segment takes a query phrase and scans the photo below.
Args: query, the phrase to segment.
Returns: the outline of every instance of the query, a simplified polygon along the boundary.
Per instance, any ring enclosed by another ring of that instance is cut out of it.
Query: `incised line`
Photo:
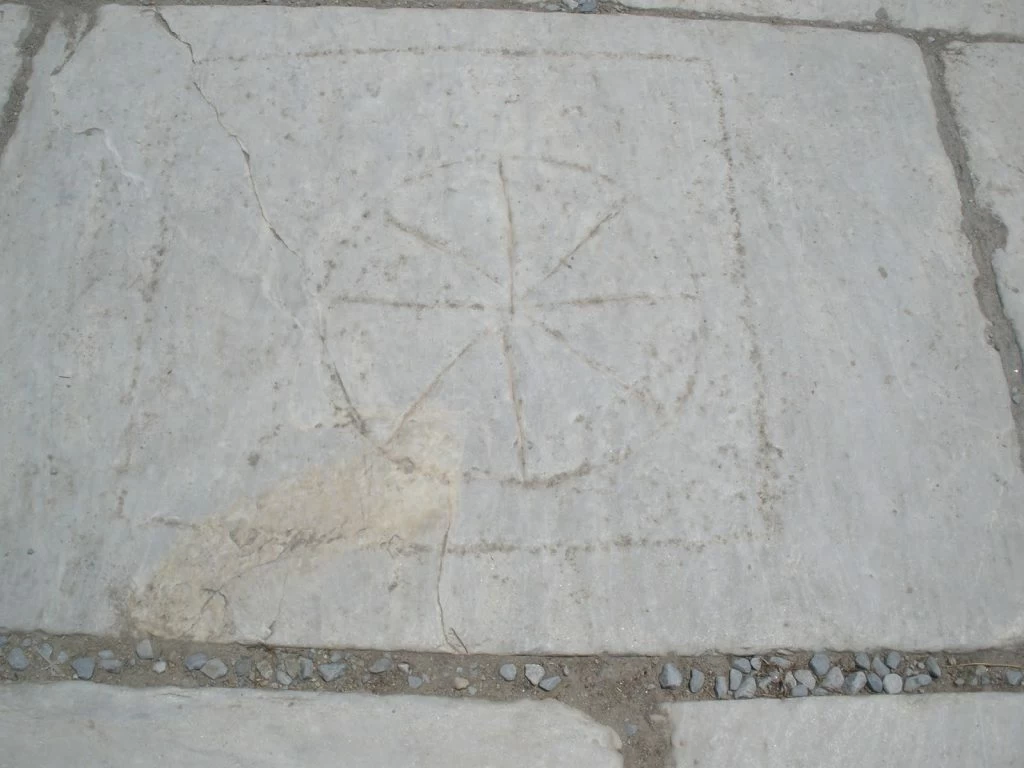
[[[507,371],[510,396],[512,400],[517,430],[517,454],[521,477],[523,482],[527,482],[526,461],[526,441],[523,414],[518,391],[515,367],[512,358],[512,351],[507,332],[502,330],[502,345]]]
[[[569,299],[532,303],[531,306],[539,308],[553,308],[567,306],[581,307],[598,306],[609,304],[642,303],[653,305],[661,302],[677,300],[687,300],[694,301],[698,299],[697,295],[683,292],[683,293],[665,295],[647,294],[629,294],[587,297],[575,299]]]
[[[601,229],[603,225],[616,216],[621,212],[621,207],[617,206],[610,211],[595,224],[574,247],[559,260],[553,268],[538,281],[527,289],[523,295],[524,297],[528,295],[538,288],[561,269],[566,266],[581,248],[595,237]]]
[[[361,296],[341,295],[332,299],[329,306],[333,308],[339,304],[373,305],[401,309],[426,310],[455,310],[484,311],[489,308],[478,302],[469,303],[449,300],[441,300],[431,303],[410,301],[374,296]]]
[[[441,582],[443,577],[444,565],[448,549],[448,541],[454,518],[454,504],[451,497],[452,489],[449,484],[446,526],[442,540],[439,558],[435,592],[438,615],[443,639],[448,646],[457,653],[467,654],[468,650],[456,631],[448,627],[446,622],[443,604],[441,598]],[[452,641],[452,636],[459,644]]]
[[[505,206],[507,223],[507,256],[509,277],[508,278],[509,310],[511,315],[515,315],[515,260],[516,240],[511,201],[508,190],[508,183],[504,168],[503,159],[498,160],[498,169]]]
[[[398,219],[389,211],[385,211],[384,216],[385,223],[402,232],[430,248],[453,258],[459,258],[469,267],[494,284],[501,287],[501,281],[482,268],[459,249],[452,249],[448,243],[433,237],[416,227]]]

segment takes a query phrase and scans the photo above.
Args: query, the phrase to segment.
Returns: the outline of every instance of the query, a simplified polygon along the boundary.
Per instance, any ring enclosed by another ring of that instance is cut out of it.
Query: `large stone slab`
[[[622,0],[627,7],[650,9],[671,9],[713,14],[733,14],[757,17],[772,17],[805,21],[882,24],[918,30],[932,29],[979,34],[999,33],[1013,35],[1024,35],[1024,7],[1015,0],[981,0],[974,2],[959,0]]]
[[[986,693],[973,695],[947,694],[889,696],[829,697],[795,700],[761,700],[732,704],[714,702],[667,705],[673,727],[673,751],[677,768],[720,765],[732,768],[855,768],[868,765],[879,768],[898,768],[909,765],[948,768],[979,764],[991,768],[1019,767],[1024,746],[1024,733],[1019,725],[1024,713],[1024,695]]]
[[[968,152],[971,171],[974,177],[978,202],[993,213],[1006,228],[1006,245],[994,252],[993,261],[1003,302],[1019,339],[1024,337],[1024,136],[1020,128],[1024,115],[1024,49],[1018,45],[987,45],[954,46],[946,56],[947,79],[954,101],[957,118]]]
[[[58,75],[41,63],[0,174],[2,401],[0,624],[63,631],[127,631],[248,642],[490,651],[651,652],[777,646],[989,646],[1021,637],[1024,595],[1003,588],[1024,579],[1021,475],[998,356],[986,345],[953,176],[939,141],[920,51],[903,38],[742,24],[500,13],[254,8],[167,8],[169,28],[149,10],[108,7]],[[56,29],[40,57],[60,62],[65,43]]]
[[[196,768],[224,768],[293,765],[308,768],[332,768],[340,762],[351,768],[408,765],[436,768],[488,765],[497,768],[528,766],[622,766],[618,736],[610,729],[599,725],[577,711],[554,701],[503,704],[423,697],[293,693],[222,689],[128,689],[82,683],[0,686],[0,767],[32,766],[44,768],[72,765],[114,765],[127,767],[186,765]]]
[[[18,41],[28,23],[29,13],[27,7],[12,5],[0,5],[0,107],[7,100],[9,88],[19,68],[21,59],[17,46]]]

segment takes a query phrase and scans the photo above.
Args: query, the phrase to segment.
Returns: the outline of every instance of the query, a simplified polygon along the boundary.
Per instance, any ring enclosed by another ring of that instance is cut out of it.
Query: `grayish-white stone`
[[[736,691],[743,680],[743,674],[739,671],[735,669],[729,669],[729,690]]]
[[[884,687],[883,680],[876,672],[872,671],[867,673],[866,681],[868,688],[875,693],[881,693]]]
[[[123,663],[120,659],[112,658],[103,658],[101,657],[98,662],[99,667],[106,672],[113,674],[117,674],[121,672],[123,668]]]
[[[739,706],[711,706],[697,702],[673,703],[666,706],[672,724],[675,766],[686,768],[696,765],[735,768],[837,768],[927,766],[934,768],[954,768],[983,765],[987,768],[1018,768],[1024,747],[1024,730],[1019,725],[1024,716],[1024,698],[1018,694],[933,694],[919,697],[825,697],[799,701],[762,699]],[[809,734],[827,735],[827,747],[820,739],[809,738]]]
[[[624,6],[646,9],[675,9],[704,12],[784,18],[806,21],[887,25],[917,29],[937,28],[952,31],[967,31],[977,33],[995,33],[1024,34],[1024,7],[1016,0],[825,0],[624,0]]]
[[[932,684],[933,680],[931,676],[927,674],[918,674],[907,677],[904,681],[903,691],[907,693],[911,693]]]
[[[827,654],[823,653],[817,653],[812,656],[809,663],[810,667],[814,674],[820,677],[824,676],[827,673],[831,666],[831,661]]]
[[[662,667],[659,677],[659,683],[662,688],[669,689],[679,688],[683,684],[684,680],[682,672],[672,663],[665,663]]]
[[[726,676],[718,675],[715,680],[714,690],[716,698],[721,699],[727,698],[729,691],[728,682]]]
[[[137,656],[141,659],[146,660],[150,660],[154,658],[154,651],[151,640],[148,638],[144,638],[137,643],[135,651]]]
[[[343,663],[332,663],[319,664],[318,671],[324,682],[332,682],[342,675],[346,669],[347,665]]]
[[[793,664],[792,660],[788,658],[780,656],[771,656],[769,662],[783,670],[788,670],[792,668]]]
[[[29,661],[24,651],[19,647],[15,647],[8,652],[7,657],[7,662],[11,669],[18,671],[25,671],[29,666]]]
[[[80,657],[74,659],[71,664],[72,668],[79,679],[89,680],[93,677],[95,669],[95,660],[91,657]]]
[[[798,684],[791,689],[790,695],[794,698],[803,698],[808,696],[810,692],[809,688],[802,684]]]
[[[866,671],[871,670],[871,660],[867,653],[860,652],[855,655],[854,661],[857,668]]]
[[[526,664],[524,667],[524,673],[527,680],[534,686],[538,685],[544,676],[544,670],[543,666],[536,664]]]
[[[817,685],[817,678],[811,670],[805,669],[800,669],[793,673],[796,681],[812,689]]]
[[[847,695],[854,695],[858,693],[864,688],[867,683],[867,676],[863,671],[859,670],[846,676],[842,689],[843,693]]]
[[[872,670],[882,679],[892,671],[882,660],[879,656],[875,655],[872,659]]]
[[[158,674],[162,674],[166,671],[168,666],[166,661],[161,659],[154,662],[152,666],[152,671]]]
[[[53,652],[53,647],[48,643],[43,642],[37,649],[38,652],[41,657],[48,661],[50,660]]]
[[[751,699],[756,695],[757,689],[757,683],[754,675],[745,675],[740,683],[735,690],[733,695],[735,699]]]
[[[836,666],[832,666],[828,671],[822,681],[822,687],[831,691],[838,691],[844,686],[844,677],[841,669]]]
[[[885,663],[888,668],[893,671],[897,671],[902,662],[902,655],[897,651],[889,651],[885,657]]]
[[[1012,686],[1020,686],[1024,680],[1024,671],[1014,669],[1006,670],[1005,677],[1007,683]]]
[[[954,45],[946,57],[947,82],[951,91],[957,119],[968,152],[978,205],[990,211],[1006,226],[1006,244],[995,251],[992,258],[1004,307],[1014,326],[1018,340],[1024,338],[1024,134],[1021,130],[1021,116],[1024,112],[1024,51],[1020,45],[987,44],[983,45]]]
[[[553,691],[559,684],[562,678],[558,675],[545,678],[540,682],[538,687],[547,692]]]
[[[898,694],[902,692],[903,688],[903,679],[898,673],[888,673],[883,680],[883,687],[886,694]]]
[[[511,663],[504,663],[499,669],[499,675],[506,681],[510,682],[515,680],[517,676],[517,668],[515,664]]]
[[[103,649],[98,652],[97,655],[100,660],[113,660],[116,655],[113,650],[107,649]]]
[[[420,688],[423,684],[424,680],[421,676],[415,675],[409,675],[407,678],[407,683],[410,689],[415,690]]]
[[[925,668],[931,677],[937,679],[941,678],[942,672],[937,660],[934,656],[929,656],[925,662]]]
[[[705,682],[705,676],[704,672],[694,666],[691,670],[689,684],[689,689],[690,693],[695,694],[701,691]]]
[[[421,768],[475,768],[484,762],[491,768],[586,766],[596,768],[622,768],[621,743],[614,731],[555,701],[501,703],[420,696],[376,696],[327,693],[267,692],[251,689],[134,689],[61,683],[0,687],[0,739],[3,765],[55,768],[72,765],[186,765],[204,768],[293,765],[305,768],[335,768],[341,756],[346,768],[374,768],[415,764]]]
[[[204,664],[208,661],[208,655],[202,652],[195,652],[185,657],[184,662],[185,668],[190,671],[195,671],[201,669]]]
[[[375,674],[381,674],[392,669],[393,663],[391,659],[387,657],[379,657],[368,669],[369,672]]]
[[[974,266],[960,227],[960,197],[936,129],[929,84],[917,45],[897,36],[676,19],[412,10],[172,7],[160,11],[189,48],[166,31],[149,8],[105,6],[65,65],[65,27],[52,25],[0,172],[0,340],[0,507],[8,519],[0,568],[0,625],[111,635],[126,623],[154,636],[311,646],[576,653],[697,653],[708,647],[989,647],[1019,635],[1024,593],[996,588],[1024,582],[1024,560],[1001,556],[1024,546],[1022,481],[1002,373],[973,294]],[[837,547],[854,525],[874,533],[871,547]],[[969,580],[946,566],[966,552],[976,564]]]
[[[305,681],[313,678],[315,667],[313,662],[311,659],[304,657],[300,657],[299,662],[299,677]]]
[[[225,676],[228,671],[227,665],[220,658],[213,658],[208,661],[202,666],[201,671],[205,676],[213,680],[219,679]]]
[[[752,666],[749,659],[740,657],[732,659],[731,664],[732,669],[737,670],[744,674],[749,674],[752,670]]]

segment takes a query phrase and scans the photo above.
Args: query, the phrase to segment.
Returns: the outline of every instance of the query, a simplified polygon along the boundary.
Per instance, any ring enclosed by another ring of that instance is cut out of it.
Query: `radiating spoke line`
[[[597,296],[531,303],[531,307],[542,308],[554,308],[568,306],[583,307],[598,306],[610,304],[622,304],[637,303],[654,304],[666,301],[685,300],[694,301],[698,299],[697,295],[683,292],[676,294],[661,295],[655,294],[628,294]]]
[[[528,482],[526,468],[526,440],[523,413],[518,390],[517,373],[513,360],[511,345],[508,337],[507,330],[502,330],[502,345],[506,366],[508,378],[510,397],[512,401],[517,430],[517,455],[522,482]]]
[[[433,237],[414,226],[400,220],[389,211],[385,211],[384,218],[386,223],[432,249],[451,257],[461,259],[463,263],[496,285],[502,287],[501,281],[481,267],[460,249],[452,249],[447,242]]]
[[[423,310],[453,310],[486,311],[489,307],[479,302],[472,303],[446,300],[441,300],[431,303],[410,301],[385,297],[371,296],[361,296],[341,295],[332,299],[329,305],[332,309],[341,304],[373,305],[393,308]]]
[[[503,160],[499,159],[498,170],[505,205],[507,224],[507,246],[508,280],[509,310],[511,314],[515,314],[515,263],[516,239],[511,200],[509,195],[507,178],[505,173]]]
[[[621,206],[616,206],[597,222],[572,249],[561,258],[551,270],[547,273],[538,281],[528,288],[522,295],[523,297],[527,296],[539,287],[560,270],[565,267],[581,248],[593,239],[607,222],[618,215],[621,211]]]

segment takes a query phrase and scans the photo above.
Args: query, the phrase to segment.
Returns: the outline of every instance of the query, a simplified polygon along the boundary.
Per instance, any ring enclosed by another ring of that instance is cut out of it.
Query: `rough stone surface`
[[[887,2],[876,0],[623,0],[623,4],[630,7],[648,9],[677,9],[707,13],[734,14],[844,23],[888,24],[916,29],[937,28],[955,32],[1024,34],[1024,8],[1015,0],[988,0],[984,2],[964,2],[960,0],[898,0]]]
[[[941,678],[942,672],[937,660],[934,656],[930,656],[926,659],[925,668],[931,677],[935,679]]]
[[[672,663],[665,663],[662,667],[659,677],[659,683],[662,688],[669,689],[673,689],[681,687],[684,681],[683,673]]]
[[[157,660],[152,666],[152,671],[158,674],[162,674],[166,671],[168,666],[166,660]]]
[[[744,674],[749,674],[752,670],[752,666],[749,659],[745,658],[734,658],[731,662],[731,667],[734,669],[739,671]]]
[[[673,726],[675,765],[681,768],[697,765],[736,768],[834,768],[924,766],[943,768],[983,765],[993,768],[1016,768],[1024,746],[1024,731],[1018,726],[1024,715],[1024,697],[1014,694],[936,694],[913,697],[827,697],[798,701],[761,699],[739,706],[711,705],[685,701],[665,706]],[[819,741],[808,734],[827,734],[827,748]]]
[[[884,663],[880,657],[876,655],[872,659],[872,669],[879,677],[883,678],[891,672],[890,668]]]
[[[729,690],[733,691],[737,690],[743,679],[743,674],[735,669],[730,669],[729,674]]]
[[[456,676],[453,681],[453,688],[456,690],[465,690],[470,686],[470,682],[466,677]]]
[[[734,692],[734,698],[739,699],[751,699],[756,695],[757,687],[756,680],[753,675],[745,675],[739,685]]]
[[[375,674],[381,674],[391,670],[393,666],[393,663],[391,659],[386,657],[381,657],[374,662],[368,669],[369,672]]]
[[[855,655],[854,660],[857,668],[866,671],[871,670],[871,660],[867,653],[860,652]]]
[[[790,695],[794,698],[803,698],[808,696],[810,692],[807,686],[802,684],[798,684],[792,688]]]
[[[249,689],[128,689],[60,683],[0,687],[0,741],[3,745],[3,759],[13,766],[124,765],[127,755],[159,755],[163,764],[227,768],[242,765],[300,765],[306,768],[332,768],[339,764],[339,745],[343,745],[344,765],[350,768],[408,765],[412,755],[420,768],[467,768],[481,765],[481,754],[492,768],[579,766],[621,768],[620,741],[612,730],[555,701],[499,703],[414,696],[388,696],[266,692]]]
[[[64,67],[64,27],[52,27],[0,172],[0,223],[6,256],[0,294],[1,507],[10,520],[0,565],[0,625],[113,635],[124,620],[154,636],[313,646],[577,653],[695,653],[709,647],[987,647],[1018,632],[1024,594],[995,588],[1024,582],[1024,562],[998,554],[1024,547],[1022,486],[1001,370],[973,296],[974,269],[960,227],[959,195],[938,135],[920,50],[897,36],[676,19],[402,10],[175,7],[160,11],[195,56],[143,8],[105,7]],[[876,533],[871,546],[836,548],[853,524]],[[966,553],[978,564],[970,580],[940,566]],[[415,94],[417,120],[393,119]],[[96,563],[89,573],[65,573],[74,562]]]

